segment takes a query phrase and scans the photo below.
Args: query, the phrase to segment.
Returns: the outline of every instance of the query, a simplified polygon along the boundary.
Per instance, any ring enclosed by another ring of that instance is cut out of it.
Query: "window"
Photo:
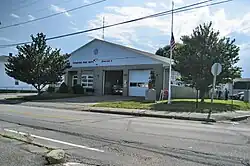
[[[17,80],[15,80],[15,85],[19,85],[19,81]]]
[[[84,74],[83,76],[82,74],[81,84],[83,88],[93,88],[93,75],[88,75]]]
[[[136,87],[147,88],[148,87],[148,83],[140,82],[130,82],[130,87]]]
[[[235,82],[233,88],[236,89],[249,90],[250,88],[250,81],[237,81],[239,82]]]
[[[75,74],[72,78],[72,86],[76,85],[77,84],[78,76],[76,75]]]
[[[137,87],[137,83],[131,82],[130,83],[130,87]]]

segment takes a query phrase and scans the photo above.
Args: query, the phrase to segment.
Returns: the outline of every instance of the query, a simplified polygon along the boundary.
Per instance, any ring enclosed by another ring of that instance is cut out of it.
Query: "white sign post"
[[[213,103],[214,96],[214,92],[216,83],[216,78],[222,71],[222,67],[220,63],[214,63],[211,69],[211,73],[212,73],[214,77],[213,80],[213,85],[211,99],[211,103]]]
[[[213,80],[213,84],[211,98],[211,104],[213,103],[214,95],[215,88],[216,82],[216,77],[222,72],[222,68],[221,64],[217,63],[213,64],[213,65],[211,69],[211,73],[212,73],[214,77]],[[209,120],[212,112],[212,109],[210,109],[207,119],[208,120]]]

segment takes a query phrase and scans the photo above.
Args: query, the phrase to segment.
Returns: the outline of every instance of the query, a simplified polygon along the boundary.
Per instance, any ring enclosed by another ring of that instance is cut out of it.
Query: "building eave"
[[[120,48],[128,50],[144,56],[148,57],[161,63],[166,67],[169,66],[170,62],[170,58],[163,57],[158,55],[155,55],[155,54],[144,51],[139,50],[134,48],[129,47],[114,43],[108,41],[95,38],[96,39],[94,39],[77,49],[71,53],[71,55],[73,54],[84,47],[85,47],[90,44],[94,42],[94,41],[98,41],[102,42],[115,46],[120,47]]]

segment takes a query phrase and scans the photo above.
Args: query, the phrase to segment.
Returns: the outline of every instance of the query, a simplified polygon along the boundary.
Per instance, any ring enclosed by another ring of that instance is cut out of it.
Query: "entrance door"
[[[122,95],[123,91],[122,92],[123,80],[123,73],[122,69],[121,71],[114,70],[112,71],[105,71],[105,75],[104,88],[104,94],[107,95],[115,95],[117,94]]]
[[[150,75],[150,70],[132,70],[130,71],[129,72],[129,96],[145,96],[145,93],[148,88],[148,83]]]

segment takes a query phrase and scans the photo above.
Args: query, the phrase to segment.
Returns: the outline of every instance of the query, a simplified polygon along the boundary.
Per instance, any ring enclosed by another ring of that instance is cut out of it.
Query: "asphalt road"
[[[33,166],[42,166],[46,164],[47,163],[46,160],[41,156],[43,155],[33,153],[30,151],[28,150],[35,150],[38,148],[37,147],[30,145],[25,144],[22,142],[6,138],[0,136],[0,165],[3,166],[22,166],[26,165]]]
[[[200,122],[138,117],[102,114],[65,110],[8,105],[0,105],[0,126],[4,129],[32,134],[42,143],[54,147],[63,148],[69,156],[68,160],[92,165],[127,165],[125,166],[138,165],[149,166],[153,165],[194,166],[192,165],[233,166],[244,165],[249,166],[250,152],[250,130],[248,121],[238,124],[217,123],[215,124],[203,124]]]

